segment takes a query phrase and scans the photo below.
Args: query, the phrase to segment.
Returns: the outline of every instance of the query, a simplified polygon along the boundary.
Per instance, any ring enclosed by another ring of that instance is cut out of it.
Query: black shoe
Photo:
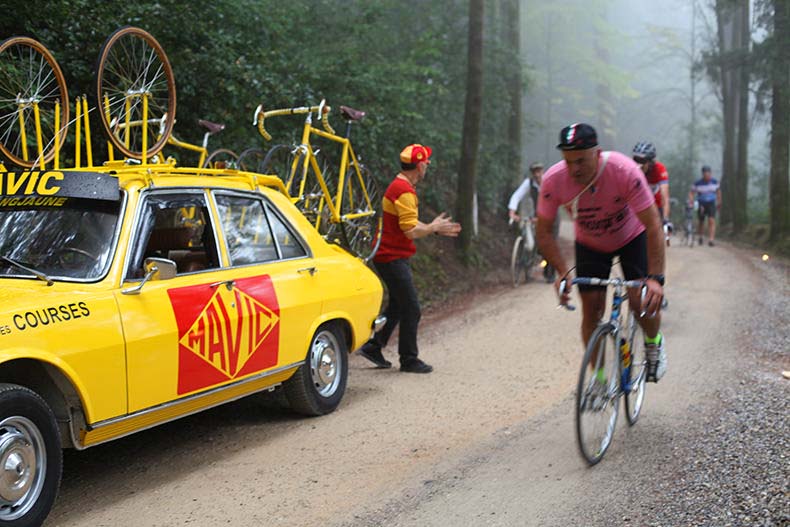
[[[415,359],[411,361],[400,365],[400,372],[421,373],[429,373],[433,371],[433,367],[427,364],[419,359]]]
[[[714,243],[711,239],[708,243],[709,246],[712,247],[714,246]]]
[[[366,343],[356,352],[361,356],[375,364],[378,369],[386,369],[392,366],[391,362],[385,359],[380,349],[378,349],[368,343]]]
[[[703,239],[701,235],[698,239],[698,244],[701,245],[703,244]]]

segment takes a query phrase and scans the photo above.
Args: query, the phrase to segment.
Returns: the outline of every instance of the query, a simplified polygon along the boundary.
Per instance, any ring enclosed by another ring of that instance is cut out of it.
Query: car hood
[[[0,314],[5,315],[37,309],[52,307],[58,307],[62,305],[76,304],[92,297],[92,293],[75,289],[76,284],[56,282],[53,286],[47,286],[45,282],[38,280],[32,280],[0,279]]]

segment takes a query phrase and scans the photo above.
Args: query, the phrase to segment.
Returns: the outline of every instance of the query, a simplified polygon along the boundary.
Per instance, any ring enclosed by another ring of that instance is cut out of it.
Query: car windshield
[[[105,274],[111,260],[111,254],[121,208],[121,201],[79,199],[69,201],[62,206],[26,208],[14,207],[0,209],[0,256],[10,259],[13,263],[0,258],[0,278],[33,276],[28,270],[22,269],[21,265],[55,279],[97,280]]]

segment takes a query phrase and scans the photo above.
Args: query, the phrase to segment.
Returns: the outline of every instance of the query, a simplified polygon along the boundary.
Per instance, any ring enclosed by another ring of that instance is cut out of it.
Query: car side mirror
[[[151,273],[152,273],[149,279],[156,280],[168,280],[174,278],[177,273],[177,266],[175,262],[169,259],[152,257],[150,258],[146,258],[144,262],[144,268],[146,272],[146,278]]]
[[[138,285],[121,291],[122,294],[129,295],[135,295],[139,294],[146,282],[150,280],[168,280],[174,278],[177,273],[177,267],[175,262],[171,260],[163,258],[146,258],[144,262],[144,268],[146,273],[142,280]]]

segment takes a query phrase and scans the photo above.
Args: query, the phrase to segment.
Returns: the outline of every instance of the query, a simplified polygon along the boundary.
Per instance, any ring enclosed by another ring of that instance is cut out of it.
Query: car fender
[[[86,418],[89,418],[89,410],[91,407],[91,402],[88,390],[76,372],[70,365],[54,354],[39,349],[20,347],[6,348],[0,351],[0,369],[5,365],[14,361],[25,360],[31,360],[54,369],[70,384],[73,391],[79,399],[80,409],[84,414]],[[69,402],[69,394],[63,392],[59,385],[58,388],[68,405],[73,404]],[[52,379],[57,386],[57,379]]]

